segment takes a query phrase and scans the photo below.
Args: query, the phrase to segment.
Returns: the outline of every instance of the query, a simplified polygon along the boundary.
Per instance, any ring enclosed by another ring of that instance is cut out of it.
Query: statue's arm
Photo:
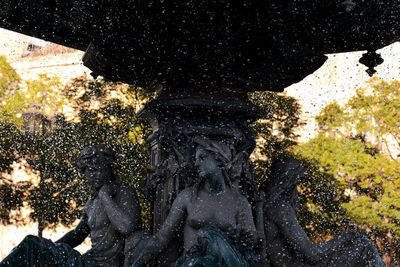
[[[252,211],[251,206],[247,199],[239,193],[238,196],[239,203],[237,213],[236,215],[237,217],[238,228],[240,236],[242,245],[248,249],[254,252],[256,247],[260,248],[261,237],[258,232],[255,225]],[[258,252],[262,252],[261,250]]]
[[[258,191],[255,195],[254,207],[255,206],[254,212],[254,216],[255,226],[259,236],[263,237],[265,236],[264,221],[264,210],[265,194],[263,191]],[[265,246],[265,238],[263,238],[264,248]]]
[[[155,236],[161,247],[166,247],[171,239],[172,240],[183,224],[185,216],[186,210],[186,203],[189,199],[188,192],[189,191],[185,190],[180,193],[174,201],[172,205],[171,209],[166,219],[161,228]]]
[[[306,234],[298,222],[296,213],[290,204],[286,203],[282,203],[272,208],[268,212],[270,217],[278,226],[280,231],[284,236],[288,243],[307,261],[311,263],[314,263],[322,259],[324,255],[324,250],[319,246],[311,242]]]
[[[67,233],[62,237],[58,240],[57,239],[56,243],[65,243],[69,245],[74,248],[75,247],[81,244],[90,233],[90,229],[86,219],[88,219],[86,213],[84,213],[80,221],[76,227],[72,230]]]
[[[139,257],[143,263],[146,263],[167,247],[169,243],[181,228],[182,224],[183,225],[186,213],[186,203],[189,199],[187,190],[183,190],[177,197],[174,201],[172,205],[171,209],[166,219],[161,228],[157,233],[157,234],[150,238],[146,243],[140,254],[141,256]]]
[[[138,198],[136,192],[131,188],[127,186],[121,185],[114,189],[106,188],[106,186],[103,186],[98,195],[99,198],[102,203],[108,218],[113,226],[121,233],[127,235],[137,230],[141,230],[141,219],[140,208]],[[119,191],[115,193],[120,195],[120,201],[115,201],[112,196],[111,190]]]
[[[335,236],[335,237],[327,242],[323,242],[316,244],[322,249],[320,250],[326,251],[327,254],[333,251],[337,248],[344,245],[348,242],[352,242],[355,239],[362,237],[366,237],[365,233],[360,231],[344,231]]]
[[[240,206],[238,222],[239,221],[240,228],[249,233],[256,234],[257,232],[254,222],[251,206],[250,204],[244,196],[240,195]]]
[[[265,234],[264,213],[264,205],[265,195],[262,191],[257,194],[256,193],[255,204],[254,215],[255,227],[257,231],[258,237],[261,242],[258,249],[262,259],[266,259],[266,241]]]

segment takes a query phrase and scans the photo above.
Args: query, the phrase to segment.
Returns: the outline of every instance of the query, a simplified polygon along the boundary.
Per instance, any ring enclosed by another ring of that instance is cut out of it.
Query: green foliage
[[[16,210],[22,207],[24,194],[23,193],[26,189],[26,183],[12,183],[9,178],[12,171],[12,164],[19,159],[17,152],[19,151],[21,142],[23,138],[18,128],[11,124],[0,122],[0,223],[22,222],[18,217],[13,218],[10,216],[11,212]]]
[[[326,130],[334,128],[340,128],[343,124],[346,119],[345,114],[342,107],[335,101],[334,101],[322,109],[320,115],[316,116],[316,118],[315,118],[318,123],[320,128]]]
[[[300,118],[300,106],[294,98],[279,94],[267,92],[258,92],[250,95],[250,99],[262,109],[266,112],[266,116],[253,124],[253,131],[257,142],[256,153],[253,162],[256,172],[256,181],[260,184],[264,182],[268,177],[267,169],[272,159],[286,154],[295,155],[307,169],[307,175],[298,187],[301,207],[298,213],[298,217],[301,224],[313,240],[323,240],[326,235],[331,235],[337,232],[342,228],[338,226],[346,222],[345,211],[340,205],[339,196],[342,191],[339,190],[341,186],[335,178],[333,174],[319,168],[315,160],[303,158],[302,154],[296,153],[297,137],[295,132],[296,128],[302,125]],[[312,151],[313,147],[308,147]]]
[[[320,134],[309,142],[299,147],[296,151],[299,156],[314,161],[321,171],[335,178],[337,184],[336,188],[338,199],[346,213],[345,218],[358,227],[366,230],[377,240],[378,244],[386,242],[387,247],[380,245],[381,252],[388,253],[396,262],[400,254],[400,167],[393,152],[398,144],[400,133],[398,129],[400,118],[397,110],[400,105],[400,84],[397,80],[391,83],[372,80],[370,88],[364,88],[357,90],[356,94],[343,108],[336,103],[328,104],[317,118],[320,128]],[[391,241],[387,241],[387,236],[394,237]],[[389,140],[395,141],[390,144]],[[382,147],[382,143],[387,145]]]
[[[11,218],[10,213],[15,210],[19,209],[23,204],[23,193],[25,184],[19,183],[17,184],[10,181],[9,176],[12,170],[12,163],[18,159],[17,152],[20,147],[22,136],[19,130],[16,126],[5,121],[5,107],[8,103],[8,96],[12,90],[19,90],[21,81],[19,76],[8,62],[5,57],[0,56],[0,223],[11,223],[13,219],[18,222],[18,218]]]
[[[21,80],[19,76],[12,67],[7,61],[7,60],[4,56],[0,56],[0,99],[4,96],[7,91],[12,90],[19,88]],[[5,103],[1,103],[2,105]]]
[[[0,122],[0,136],[3,138],[0,138],[0,173],[5,174],[11,172],[11,165],[16,159],[16,153],[23,138],[18,128],[14,125]]]
[[[74,166],[75,159],[81,149],[86,145],[105,144],[116,152],[118,159],[115,166],[116,172],[122,181],[137,187],[144,177],[148,162],[148,158],[145,146],[143,142],[148,132],[147,125],[136,117],[134,103],[129,101],[125,103],[118,99],[112,99],[107,96],[113,91],[123,91],[128,94],[130,92],[122,90],[127,86],[87,79],[83,76],[71,82],[65,89],[65,96],[73,107],[74,121],[68,121],[62,116],[56,117],[52,131],[36,140],[37,146],[30,146],[29,154],[37,157],[34,163],[35,169],[39,170],[42,176],[41,183],[30,190],[28,201],[33,210],[31,216],[35,219],[42,215],[46,222],[56,224],[60,219],[63,224],[69,224],[75,221],[80,215],[81,208],[90,196],[90,192],[85,181]]]
[[[296,128],[301,125],[300,117],[300,106],[293,97],[289,97],[283,94],[279,94],[268,92],[256,92],[249,94],[250,100],[265,112],[266,116],[255,122],[252,126],[253,133],[257,142],[253,164],[255,165],[257,182],[262,183],[266,178],[266,170],[271,162],[271,160],[288,152],[297,144],[296,140],[297,136],[295,133]]]
[[[251,100],[266,112],[266,116],[253,125],[253,131],[257,141],[255,160],[256,180],[260,184],[267,179],[267,169],[272,159],[287,154],[294,154],[297,144],[296,140],[297,136],[295,132],[296,128],[302,125],[300,118],[300,107],[294,98],[279,94],[267,92],[258,92],[251,95]],[[319,168],[314,159],[304,159],[302,154],[296,153],[296,157],[300,160],[307,170],[307,175],[298,187],[301,207],[298,213],[298,217],[301,224],[313,240],[321,240],[327,235],[331,235],[340,231],[339,225],[346,223],[345,211],[340,205],[339,196],[341,192],[339,189],[341,186],[336,180],[333,174]],[[312,151],[313,147],[310,145],[309,149]],[[328,117],[323,120],[329,120]]]
[[[11,223],[16,224],[24,222],[24,219],[17,215],[13,216],[10,216],[11,211],[17,210],[23,206],[23,201],[25,193],[24,193],[27,188],[27,184],[22,182],[14,183],[5,177],[1,177],[0,190],[0,199],[3,201],[0,201],[0,223],[5,224],[9,224]]]
[[[90,79],[84,76],[71,81],[67,86],[63,87],[57,78],[50,78],[41,74],[37,80],[22,81],[2,56],[0,62],[1,77],[0,108],[0,171],[1,175],[0,188],[0,222],[11,223],[18,219],[12,211],[21,208],[24,202],[32,209],[31,218],[36,220],[41,216],[49,228],[60,222],[66,225],[73,223],[81,214],[82,207],[91,195],[88,185],[75,166],[75,159],[82,148],[87,145],[98,144],[105,144],[116,152],[118,159],[115,167],[117,175],[125,182],[137,187],[144,177],[148,162],[148,158],[144,142],[148,134],[148,126],[136,117],[135,112],[139,105],[149,97],[140,88]],[[41,135],[29,136],[23,135],[22,113],[26,111],[38,112],[51,119],[51,127],[46,127],[46,131]],[[24,159],[28,161],[28,167],[40,173],[40,181],[18,182],[12,181],[8,178],[11,171],[13,162],[23,162]],[[56,111],[64,110],[65,115]]]
[[[50,78],[45,75],[39,75],[38,80],[32,80],[24,81],[16,80],[20,83],[3,91],[3,95],[0,99],[1,103],[0,110],[0,120],[3,122],[7,122],[22,127],[23,123],[22,116],[24,112],[31,110],[45,115],[49,115],[56,112],[61,108],[63,101],[59,93],[61,90],[61,84],[57,77]],[[7,77],[3,80],[9,80]]]
[[[345,107],[340,107],[336,102],[329,105],[322,111],[321,115],[316,118],[319,123],[321,130],[326,131],[334,131],[344,136],[351,136],[363,139],[369,139],[377,144],[383,144],[394,161],[398,157],[391,152],[391,141],[394,141],[398,146],[400,143],[400,131],[398,131],[400,124],[400,115],[399,111],[400,103],[400,81],[394,81],[390,83],[374,79],[370,83],[371,87],[362,88],[358,89],[355,96],[350,99]]]
[[[137,103],[147,99],[147,94],[139,88],[134,87],[122,84],[117,84],[99,81],[89,80],[85,78],[78,78],[66,87],[66,97],[71,99],[71,104],[78,113],[77,117],[79,122],[73,124],[76,132],[75,134],[83,145],[98,144],[106,144],[119,155],[119,159],[116,164],[117,173],[119,177],[132,185],[137,186],[140,181],[145,177],[145,170],[149,161],[144,143],[150,131],[149,127],[146,122],[136,116]],[[83,87],[85,91],[79,98],[74,98]],[[109,96],[122,94],[123,99],[112,98]],[[96,108],[92,108],[90,102],[100,103]]]
[[[349,112],[356,111],[359,113],[354,122],[357,132],[365,132],[382,136],[389,134],[399,139],[400,134],[398,130],[400,124],[400,115],[398,111],[400,104],[400,99],[399,95],[400,91],[400,81],[394,81],[390,83],[382,81],[376,81],[372,86],[372,88],[362,88],[357,91],[357,95],[350,100],[348,104]]]
[[[320,168],[315,160],[299,158],[303,165],[307,169],[307,173],[298,186],[300,201],[300,209],[298,213],[298,218],[300,223],[310,238],[316,241],[323,241],[327,238],[325,237],[334,235],[343,230],[343,226],[348,224],[345,210],[341,206],[342,199],[340,198],[343,188],[333,175],[325,172]],[[296,154],[298,158],[300,155]]]
[[[377,153],[373,155],[369,154],[369,148],[364,144],[358,140],[346,138],[331,138],[320,135],[298,149],[298,153],[318,163],[322,171],[335,177],[338,183],[337,188],[341,191],[340,196],[342,205],[349,214],[351,219],[358,224],[368,227],[378,227],[378,225],[385,225],[385,218],[397,221],[400,217],[392,217],[385,211],[387,206],[395,210],[398,206],[387,203],[391,195],[396,196],[395,190],[400,186],[400,167],[392,162],[387,156]],[[387,231],[391,229],[395,229],[391,224],[382,230]],[[359,217],[357,214],[361,211],[357,208],[363,209]],[[399,214],[394,212],[392,215],[398,216]],[[373,202],[377,202],[373,205],[369,205]],[[397,204],[397,200],[392,204]],[[363,202],[365,206],[361,205]]]

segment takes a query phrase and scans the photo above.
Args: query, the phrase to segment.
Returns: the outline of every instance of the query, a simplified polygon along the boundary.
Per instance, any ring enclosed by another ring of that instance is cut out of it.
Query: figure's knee
[[[27,235],[23,240],[22,242],[38,242],[40,238],[40,237],[32,235]]]
[[[28,264],[29,262],[30,257],[29,255],[38,251],[39,251],[40,245],[40,237],[32,236],[33,235],[28,235],[19,243],[3,261],[1,261],[0,266],[32,266],[32,264]]]
[[[32,235],[28,235],[23,239],[23,243],[24,241],[29,242],[34,241],[38,239],[39,237]]]
[[[40,246],[40,245],[42,242],[43,238],[36,236],[31,235],[27,235],[21,242],[18,246],[31,246],[29,247],[36,246]]]
[[[373,249],[371,248],[375,249],[375,247],[371,240],[366,236],[368,235],[363,235],[358,238],[358,242],[356,243],[358,243],[360,247],[362,247],[366,249]]]

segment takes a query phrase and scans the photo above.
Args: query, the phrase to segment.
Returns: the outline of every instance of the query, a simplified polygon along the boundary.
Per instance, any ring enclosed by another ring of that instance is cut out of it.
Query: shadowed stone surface
[[[0,26],[9,29],[86,51],[83,61],[95,73],[112,80],[135,84],[153,90],[160,86],[172,88],[174,92],[185,90],[209,92],[223,91],[227,88],[238,88],[243,91],[265,90],[280,91],[291,84],[299,81],[320,67],[327,58],[323,54],[361,50],[373,51],[399,40],[399,2],[394,0],[346,1],[335,0],[313,1],[275,0],[266,1],[258,0],[237,2],[193,0],[189,1],[147,1],[133,0],[129,1],[105,0],[95,2],[84,0],[49,1],[3,0],[0,9]],[[373,65],[375,56],[367,56],[366,63]]]

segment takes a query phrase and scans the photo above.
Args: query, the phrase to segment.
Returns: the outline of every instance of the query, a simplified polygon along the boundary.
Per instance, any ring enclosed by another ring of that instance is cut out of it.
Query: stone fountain
[[[247,92],[260,91],[270,91],[281,92],[286,87],[301,80],[322,66],[327,58],[324,54],[362,50],[368,50],[359,61],[368,67],[367,72],[372,76],[375,67],[383,61],[375,51],[400,39],[399,15],[400,7],[397,1],[325,0],[300,0],[208,1],[202,0],[180,1],[152,0],[148,1],[134,0],[125,1],[107,0],[96,1],[76,0],[50,1],[4,0],[0,9],[0,27],[84,51],[83,64],[91,69],[94,77],[100,75],[109,80],[134,84],[157,93],[157,97],[146,105],[139,115],[148,119],[154,131],[147,141],[151,157],[151,167],[144,190],[152,203],[152,234],[159,232],[167,218],[176,197],[196,179],[197,146],[202,142],[195,140],[202,138],[226,145],[236,155],[242,155],[240,165],[245,166],[255,145],[249,124],[262,117],[264,113],[247,99]],[[252,184],[252,173],[240,174],[237,183],[242,184]],[[169,249],[176,252],[180,249]]]

